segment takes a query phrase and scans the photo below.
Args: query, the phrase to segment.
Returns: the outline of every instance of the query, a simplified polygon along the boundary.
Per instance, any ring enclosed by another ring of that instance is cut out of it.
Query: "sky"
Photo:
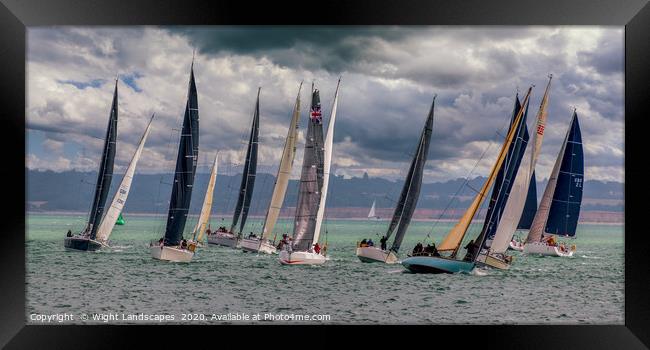
[[[624,180],[624,27],[584,26],[498,26],[484,27],[426,26],[232,27],[228,26],[186,27],[57,27],[28,27],[26,165],[28,169],[62,171],[97,171],[116,80],[118,76],[119,103],[118,140],[115,172],[123,174],[152,113],[156,115],[137,173],[171,173],[174,168],[193,55],[200,114],[199,171],[207,172],[218,150],[220,172],[232,175],[241,171],[258,87],[261,87],[258,172],[276,173],[299,84],[303,81],[299,144],[292,177],[299,178],[311,82],[320,90],[324,121],[328,123],[337,79],[342,77],[334,138],[332,172],[347,177],[364,175],[397,180],[404,178],[435,94],[433,133],[423,182],[437,182],[469,176],[486,176],[493,164],[510,119],[516,92],[522,99],[528,87],[534,84],[528,116],[529,127],[533,124],[549,75],[553,75],[544,141],[536,169],[538,179],[548,178],[576,107],[585,151],[585,180],[620,181]]]

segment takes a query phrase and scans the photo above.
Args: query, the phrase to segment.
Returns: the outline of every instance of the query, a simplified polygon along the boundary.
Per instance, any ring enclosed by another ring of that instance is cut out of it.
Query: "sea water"
[[[26,317],[29,324],[44,323],[43,319],[64,319],[63,323],[206,323],[211,324],[246,323],[429,324],[578,324],[624,324],[624,237],[622,225],[579,225],[576,239],[568,240],[569,245],[576,244],[577,250],[572,258],[537,257],[509,251],[516,258],[510,270],[490,270],[469,274],[410,274],[399,264],[362,263],[355,255],[356,243],[364,238],[371,238],[378,243],[387,226],[387,221],[345,220],[326,220],[321,241],[327,240],[329,259],[325,264],[317,266],[282,266],[275,255],[245,253],[240,250],[210,246],[199,248],[191,263],[176,263],[156,260],[150,257],[148,243],[161,237],[165,219],[159,216],[130,216],[126,213],[126,226],[116,226],[110,239],[113,248],[92,252],[66,251],[62,245],[67,229],[80,230],[85,218],[80,215],[28,215],[26,241]],[[440,242],[453,223],[411,222],[400,252],[402,258],[419,242]],[[246,231],[260,232],[260,219],[249,219]],[[276,227],[280,233],[291,230],[291,220],[280,220]],[[478,234],[479,225],[473,225],[464,243]],[[194,227],[194,222],[190,218],[186,227]],[[212,227],[223,225],[215,220]],[[70,320],[61,315],[73,315]]]

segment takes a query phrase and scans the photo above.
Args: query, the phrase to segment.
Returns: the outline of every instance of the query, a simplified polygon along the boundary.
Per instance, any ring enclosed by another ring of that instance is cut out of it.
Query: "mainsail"
[[[577,114],[574,110],[571,123],[565,138],[541,200],[526,241],[528,243],[540,241],[543,234],[553,234],[574,237],[576,230],[582,197],[584,174],[584,158],[581,135]]]
[[[498,170],[504,162],[507,151],[515,136],[515,128],[511,128],[503,144],[496,161],[491,170],[490,174],[480,190],[476,195],[473,201],[458,222],[445,237],[437,249],[440,251],[452,251],[451,256],[455,257],[462,241],[472,220],[486,195],[488,190],[494,182]],[[517,113],[514,123],[516,125],[520,123],[524,108]],[[523,105],[527,106],[532,88],[530,87],[524,99]]]
[[[401,194],[385,237],[389,239],[397,227],[395,238],[390,249],[397,253],[405,235],[416,207],[420,192],[424,168],[427,158],[432,131],[434,113],[435,95],[432,104],[418,143],[418,145],[407,175]]]
[[[152,115],[143,135],[121,182],[117,191],[114,196],[110,206],[97,231],[96,239],[101,242],[106,242],[119,218],[121,218],[121,213],[128,197],[133,178],[139,158],[140,158],[146,139],[150,131],[151,124],[153,120],[154,116]]]
[[[300,251],[307,251],[311,246],[314,236],[317,215],[320,202],[323,179],[323,130],[321,108],[319,91],[314,89],[312,84],[312,95],[309,118],[305,142],[302,168],[297,202],[293,235],[293,249]]]
[[[295,156],[298,130],[298,124],[300,116],[300,94],[302,83],[301,81],[293,110],[291,122],[288,130],[282,155],[270,204],[267,213],[263,229],[263,239],[268,239],[272,232],[279,216],[283,203],[288,185]]]
[[[195,227],[193,231],[193,239],[197,242],[201,242],[202,239],[207,227],[209,220],[211,212],[213,199],[213,194],[216,181],[218,162],[218,153],[215,157],[207,187],[205,196],[201,211]]]
[[[321,190],[322,194],[321,196],[316,219],[315,230],[312,245],[318,242],[320,234],[320,230],[326,205],[326,200],[328,192],[328,185],[329,181],[331,164],[334,130],[338,101],[338,94],[340,82],[339,78],[335,92],[333,106],[330,115],[330,119],[328,123],[328,128],[324,143],[323,179],[322,187]]]
[[[259,96],[261,88],[258,88],[257,98],[255,108],[247,150],[245,163],[243,171],[238,200],[235,209],[230,232],[234,232],[236,226],[241,214],[241,220],[239,230],[240,235],[245,225],[249,210],[255,182],[258,148],[259,126]]]
[[[531,226],[534,217],[537,210],[537,192],[536,179],[535,172],[533,171],[524,208],[519,222],[517,226],[517,230],[529,230]]]
[[[88,223],[84,233],[89,235],[92,240],[96,238],[98,228],[102,219],[105,206],[112,179],[115,154],[116,150],[117,125],[118,117],[118,81],[116,80],[112,104],[104,144],[102,156],[100,163],[93,202],[90,212]]]
[[[181,133],[171,196],[164,239],[165,246],[174,246],[179,244],[182,237],[189,209],[196,170],[199,147],[199,122],[198,99],[192,63],[189,83],[188,94]]]
[[[551,81],[552,77],[550,77],[537,115],[535,132],[531,144],[526,150],[516,173],[510,194],[505,205],[502,217],[500,218],[493,242],[490,248],[491,253],[505,253],[508,248],[520,220],[528,193],[528,189],[531,179],[541,147],[543,140],[547,114],[546,110],[547,108]]]

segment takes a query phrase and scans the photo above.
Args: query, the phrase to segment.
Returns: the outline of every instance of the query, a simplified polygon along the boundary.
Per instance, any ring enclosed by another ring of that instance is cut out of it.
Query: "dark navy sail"
[[[391,236],[397,226],[397,229],[394,241],[390,249],[395,252],[398,252],[402,241],[405,235],[418,201],[422,180],[424,167],[426,162],[429,148],[432,131],[434,113],[435,97],[434,97],[429,114],[425,123],[424,129],[422,131],[416,151],[408,172],[401,194],[386,235],[387,240]]]
[[[312,242],[315,232],[317,214],[320,206],[321,190],[323,185],[324,167],[324,151],[323,128],[319,91],[312,88],[312,99],[306,136],[302,167],[295,218],[293,237],[293,249],[299,251],[306,251],[311,248]]]
[[[537,209],[537,200],[536,179],[535,172],[533,171],[531,179],[523,212],[517,227],[517,229],[522,230],[526,230],[530,229],[533,220]]]
[[[199,124],[198,101],[196,86],[192,67],[191,69],[188,95],[179,145],[174,180],[170,202],[166,227],[164,244],[170,246],[178,245],[182,237],[189,209],[194,181],[198,156],[199,134]]]
[[[106,202],[112,179],[116,146],[118,111],[118,90],[116,82],[114,93],[104,145],[102,156],[98,173],[93,203],[90,212],[88,224],[85,233],[90,235],[90,239],[95,239],[97,231],[102,219]]]
[[[579,216],[583,190],[584,168],[584,158],[581,135],[577,114],[574,112],[570,129],[559,172],[546,226],[545,232],[548,233],[571,237],[575,235]]]
[[[230,231],[232,232],[237,224],[241,213],[241,221],[239,231],[241,233],[245,225],[253,192],[256,175],[256,169],[258,149],[259,121],[259,95],[261,88],[258,91],[257,99],[252,124],[247,151],[245,164],[243,171],[238,200],[235,209],[233,220]]]
[[[524,153],[529,136],[527,130],[526,124],[528,104],[525,106],[525,110],[518,125],[513,125],[514,120],[522,107],[517,95],[510,128],[516,128],[515,138],[509,146],[505,159],[499,170],[493,187],[488,209],[482,230],[479,236],[477,237],[476,242],[482,242],[483,249],[487,241],[493,237],[496,232],[497,225],[500,220],[502,214],[518,168]]]

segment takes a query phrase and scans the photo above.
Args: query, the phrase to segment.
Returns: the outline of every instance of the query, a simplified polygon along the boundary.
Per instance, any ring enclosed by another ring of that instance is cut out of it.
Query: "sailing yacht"
[[[248,215],[256,177],[256,172],[258,149],[259,125],[259,97],[261,88],[258,88],[257,97],[251,128],[244,167],[240,187],[239,194],[233,217],[232,223],[229,229],[224,226],[219,227],[218,229],[208,234],[208,244],[223,246],[234,248],[238,246]],[[240,225],[237,233],[234,232],[239,221]]]
[[[216,181],[218,161],[218,152],[212,166],[201,211],[195,227],[192,232],[192,239],[188,242],[196,244],[199,247],[203,245],[203,239],[204,235],[208,229],[213,200],[213,194]]]
[[[298,130],[298,124],[300,116],[300,94],[302,83],[301,81],[293,110],[292,116],[283,150],[271,200],[267,212],[262,231],[261,237],[250,237],[242,239],[240,245],[244,252],[261,252],[269,254],[277,253],[277,249],[275,243],[275,236],[272,242],[270,239],[273,232],[283,204],[291,173],[296,151],[296,145]]]
[[[196,170],[199,148],[199,118],[198,99],[192,63],[190,73],[188,92],[179,145],[173,184],[164,236],[156,242],[151,242],[149,247],[151,255],[155,259],[179,262],[187,262],[191,261],[196,246],[188,243],[183,237],[183,232],[187,220]]]
[[[432,131],[433,123],[435,95],[432,104],[418,143],[418,145],[408,172],[399,200],[388,228],[387,232],[381,239],[382,247],[368,246],[358,246],[356,250],[357,257],[363,262],[383,262],[389,264],[398,263],[397,252],[406,233],[417,204],[421,187],[424,168],[427,158]],[[386,249],[385,244],[395,231],[395,237],[390,249]],[[374,203],[371,211],[374,217]]]
[[[99,163],[98,177],[95,186],[94,198],[92,204],[87,224],[81,232],[74,234],[69,230],[64,240],[64,247],[71,250],[88,251],[94,251],[100,249],[104,244],[97,240],[97,231],[100,225],[104,212],[106,202],[112,179],[115,154],[116,150],[117,127],[118,117],[118,81],[116,78],[115,86],[108,124],[104,141],[104,145],[101,159]]]
[[[380,218],[380,217],[376,215],[376,200],[373,200],[373,202],[368,214],[368,219],[372,219],[379,220]]]
[[[518,159],[508,170],[507,178],[511,181],[509,186],[502,186],[497,193],[496,209],[486,219],[488,229],[492,228],[493,241],[489,244],[485,243],[489,234],[482,232],[478,240],[480,249],[478,255],[474,257],[478,264],[501,269],[508,269],[512,261],[512,257],[506,254],[521,218],[535,165],[542,145],[547,116],[547,108],[552,76],[549,76],[549,80],[537,114],[535,131],[529,148],[527,133],[521,140],[517,140],[518,148],[513,155]],[[469,255],[474,256],[476,252],[468,253]]]
[[[284,265],[313,264],[323,264],[326,260],[326,254],[327,244],[322,249],[319,244],[320,231],[325,209],[330,171],[335,121],[338,101],[339,79],[336,90],[325,140],[323,141],[323,124],[319,91],[312,86],[312,97],[303,158],[303,164],[299,187],[298,202],[296,207],[295,222],[292,238],[288,241],[281,241],[282,249],[279,255],[279,262]]]
[[[473,256],[467,257],[462,261],[456,259],[462,241],[473,219],[486,196],[489,189],[495,182],[498,171],[503,164],[511,144],[515,141],[517,131],[521,130],[524,111],[527,107],[532,88],[531,86],[527,92],[524,99],[523,104],[526,108],[520,108],[517,112],[514,119],[513,126],[509,130],[507,135],[488,177],[461,218],[445,237],[433,254],[415,254],[403,260],[402,265],[411,272],[418,273],[446,273],[471,272],[476,265]],[[475,251],[476,247],[471,241],[468,247]]]
[[[575,253],[575,244],[569,248],[565,243],[557,243],[554,237],[575,237],[582,199],[584,176],[584,157],[581,134],[577,114],[574,110],[570,126],[565,137],[536,214],[533,221],[523,249],[525,254],[537,254],[549,256],[570,257]]]

